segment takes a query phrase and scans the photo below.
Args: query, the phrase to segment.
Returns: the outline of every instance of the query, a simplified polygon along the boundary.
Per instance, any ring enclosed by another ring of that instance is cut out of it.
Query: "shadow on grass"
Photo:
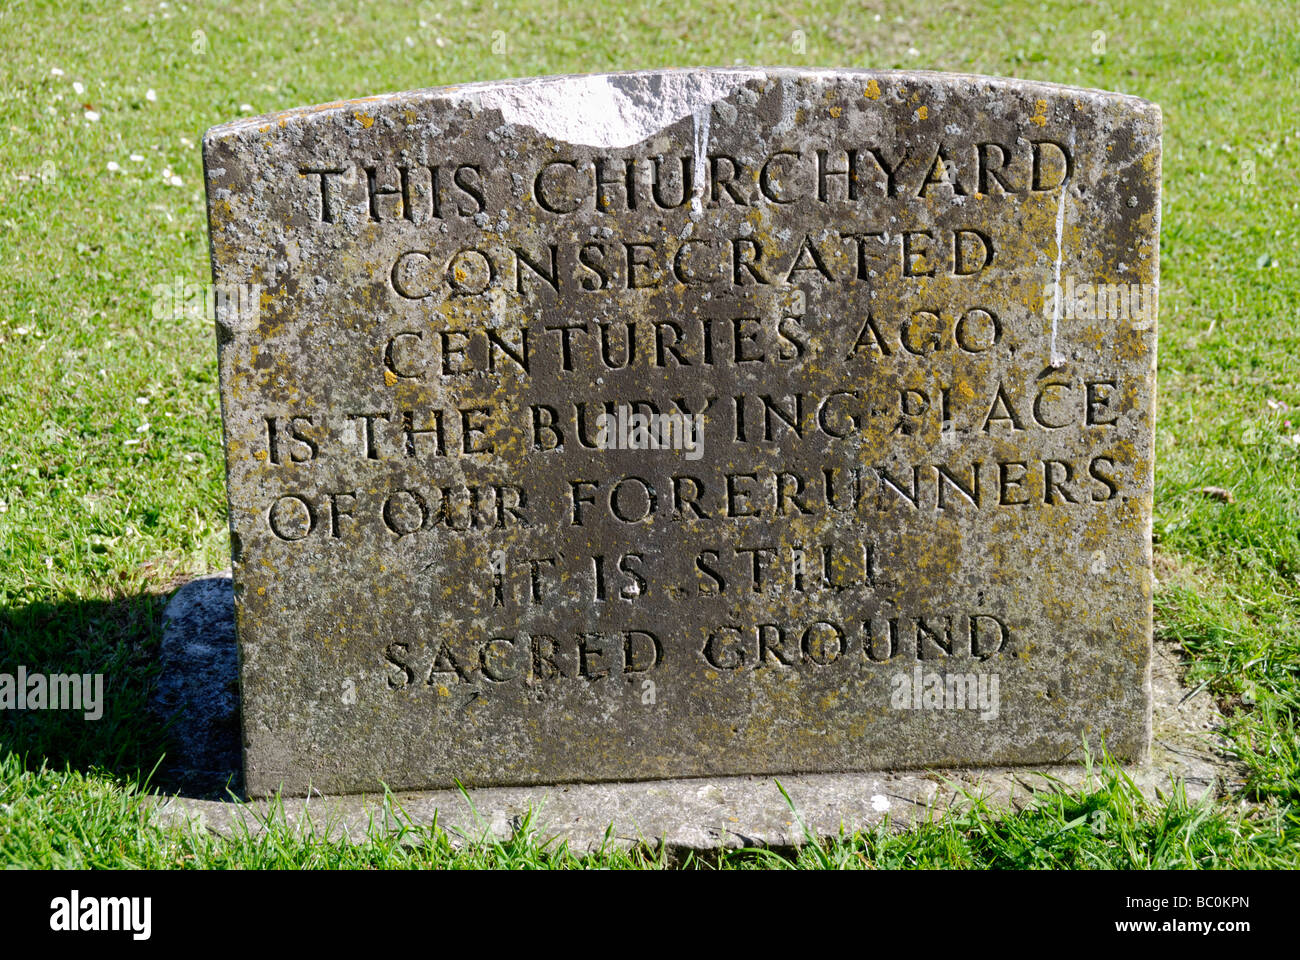
[[[206,577],[186,585],[174,593],[143,593],[107,600],[74,599],[0,610],[0,674],[17,680],[21,668],[29,679],[35,675],[102,675],[102,715],[91,720],[84,709],[0,709],[0,755],[14,753],[28,770],[45,767],[109,775],[117,779],[197,798],[228,799],[231,790],[241,795],[238,694],[235,661],[233,607],[228,577]],[[164,623],[172,622],[164,643]]]

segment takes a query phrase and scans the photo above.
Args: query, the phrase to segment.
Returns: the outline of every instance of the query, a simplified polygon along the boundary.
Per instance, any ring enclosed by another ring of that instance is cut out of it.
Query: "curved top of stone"
[[[934,97],[988,93],[1068,95],[1097,107],[1125,104],[1160,114],[1158,105],[1132,95],[1046,82],[945,72],[844,69],[725,67],[721,68],[686,68],[514,79],[427,88],[290,109],[276,113],[235,120],[212,127],[205,133],[205,142],[233,139],[266,131],[268,125],[320,124],[365,111],[436,101],[483,110],[499,110],[505,124],[530,127],[557,141],[600,148],[623,148],[641,143],[682,119],[727,98],[750,81],[819,82],[860,78],[865,82],[876,81],[883,95],[907,87],[923,87]]]

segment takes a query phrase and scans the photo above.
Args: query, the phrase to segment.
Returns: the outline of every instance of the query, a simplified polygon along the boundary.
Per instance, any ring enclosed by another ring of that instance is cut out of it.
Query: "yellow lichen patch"
[[[917,108],[916,113],[917,119],[924,120],[928,118],[928,107],[924,105]]]
[[[374,118],[368,115],[358,112],[354,112],[353,117],[365,128],[370,128],[374,122]]]
[[[873,100],[877,100],[881,94],[880,88],[877,80],[873,78],[868,83],[864,91],[864,97]]]
[[[1040,127],[1044,127],[1047,122],[1047,111],[1048,105],[1045,99],[1040,99],[1036,101],[1034,114],[1030,117],[1030,121]]]

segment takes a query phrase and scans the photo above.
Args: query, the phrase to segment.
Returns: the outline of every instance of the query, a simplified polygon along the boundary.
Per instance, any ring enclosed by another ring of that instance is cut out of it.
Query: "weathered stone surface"
[[[228,790],[241,790],[239,725],[240,705],[237,671],[237,654],[230,575],[219,575],[193,581],[175,593],[164,609],[162,639],[159,651],[159,677],[154,693],[154,708],[169,724],[170,742],[164,764],[167,779],[178,784],[183,790],[205,796],[225,797]]]
[[[252,793],[535,783],[1050,762],[1073,756],[1083,736],[1128,759],[1145,753],[1150,733],[1150,523],[1159,193],[1159,110],[1136,98],[1049,85],[935,74],[719,70],[550,79],[420,91],[240,121],[208,132],[205,154],[215,280],[233,296],[217,306],[242,678],[246,779]],[[686,450],[637,449],[627,412],[704,415]],[[601,448],[596,415],[612,414],[613,449]]]
[[[735,776],[641,782],[481,788],[467,798],[456,789],[398,793],[385,811],[384,798],[375,794],[232,803],[223,787],[239,774],[232,761],[196,791],[221,797],[225,802],[193,798],[195,790],[159,800],[159,815],[169,821],[189,820],[222,834],[261,833],[268,818],[282,814],[288,822],[314,835],[363,841],[376,824],[381,832],[437,823],[456,840],[510,837],[530,814],[540,837],[566,842],[576,852],[646,843],[683,851],[759,845],[777,847],[799,844],[806,836],[771,778]],[[1077,765],[1029,768],[800,775],[780,776],[809,832],[819,840],[874,827],[887,818],[898,828],[964,808],[970,796],[984,798],[994,809],[1017,809],[1032,802],[1032,793],[1057,782],[1072,790],[1088,786],[1087,770]],[[1153,658],[1153,746],[1145,762],[1127,766],[1123,772],[1152,801],[1181,784],[1190,800],[1239,790],[1244,769],[1226,757],[1228,744],[1220,732],[1224,721],[1208,688],[1184,685],[1177,643],[1157,642]],[[171,603],[191,613],[164,621],[164,645],[208,642],[220,649],[233,634],[234,609],[227,575],[193,580],[179,591]],[[234,670],[214,678],[198,657],[172,663],[173,682],[188,686],[209,684],[224,690],[235,680]],[[212,740],[190,744],[190,752],[226,756],[239,751],[237,741],[225,725],[209,724],[197,731]],[[1078,761],[1081,751],[1065,759]]]

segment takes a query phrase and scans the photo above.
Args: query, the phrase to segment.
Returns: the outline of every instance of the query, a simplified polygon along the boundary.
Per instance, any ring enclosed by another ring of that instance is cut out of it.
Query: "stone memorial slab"
[[[942,74],[745,68],[538,79],[432,89],[247,118],[211,129],[204,141],[240,657],[246,783],[253,795],[626,780],[1069,761],[1085,739],[1130,760],[1145,754],[1151,724],[1151,520],[1161,114],[1136,97],[1045,84]]]

